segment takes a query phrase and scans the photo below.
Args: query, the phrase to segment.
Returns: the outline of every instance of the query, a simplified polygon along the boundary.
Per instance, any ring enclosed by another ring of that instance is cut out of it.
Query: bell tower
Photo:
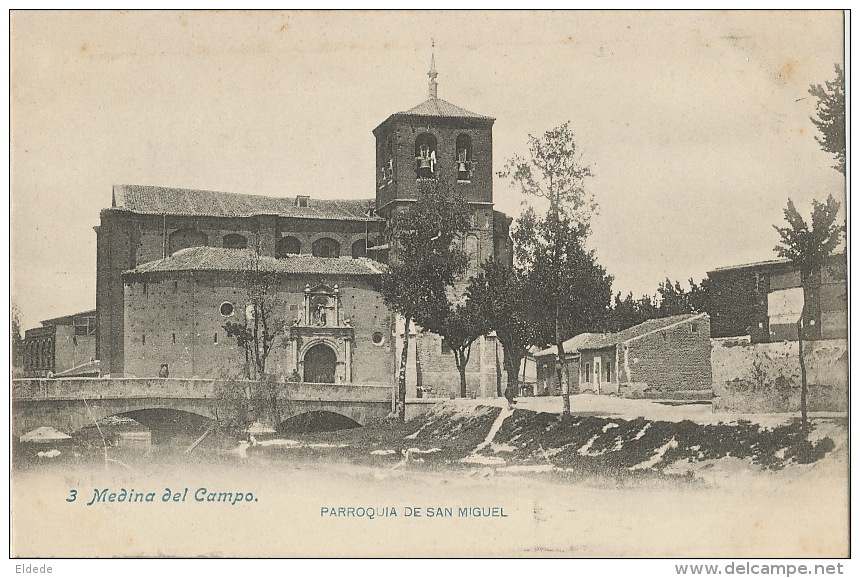
[[[376,209],[384,217],[397,206],[417,199],[419,180],[424,179],[441,179],[452,186],[477,208],[482,207],[492,211],[493,200],[492,181],[492,128],[495,119],[468,111],[438,97],[438,74],[433,53],[428,74],[428,98],[420,104],[406,111],[394,113],[372,131],[376,140]]]
[[[494,118],[469,111],[438,97],[438,84],[434,50],[431,54],[427,99],[413,108],[393,114],[373,130],[376,141],[376,208],[379,215],[386,219],[418,198],[420,182],[424,179],[442,180],[465,198],[473,208],[472,230],[467,237],[465,249],[477,266],[485,260],[497,258],[497,243],[495,231],[501,224],[505,227],[503,236],[507,237],[507,217],[493,212],[492,131]],[[496,223],[502,216],[505,223]]]
[[[389,220],[418,200],[425,181],[439,181],[465,198],[472,210],[471,225],[463,240],[463,248],[469,259],[467,272],[453,287],[454,297],[463,297],[469,278],[477,273],[483,262],[490,260],[512,263],[512,245],[509,234],[511,219],[493,208],[492,133],[494,118],[472,112],[440,98],[434,49],[431,55],[428,77],[427,99],[410,109],[392,114],[373,130],[376,144],[376,211],[382,217]],[[419,386],[419,372],[424,385],[445,389],[459,377],[452,370],[451,354],[436,334],[417,331],[415,340],[411,338],[409,358],[415,365],[407,371],[407,383]],[[494,395],[499,377],[497,370],[500,364],[495,336],[482,337],[474,350],[479,352],[469,366],[471,388],[482,395]],[[402,317],[393,330],[397,336],[395,351],[401,351],[403,344],[401,336],[405,330]]]

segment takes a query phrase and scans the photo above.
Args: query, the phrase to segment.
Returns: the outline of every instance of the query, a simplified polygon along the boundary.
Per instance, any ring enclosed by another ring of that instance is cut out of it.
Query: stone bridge
[[[69,378],[65,379],[20,379],[12,381],[12,434],[16,437],[42,426],[50,426],[69,435],[110,416],[130,417],[156,433],[163,430],[197,432],[213,419],[217,404],[215,380],[160,378]],[[361,425],[386,416],[392,410],[392,387],[379,385],[345,385],[302,383],[283,383],[279,395],[283,422],[313,412],[329,412],[344,416]],[[407,419],[431,408],[432,400],[409,400],[407,404]]]

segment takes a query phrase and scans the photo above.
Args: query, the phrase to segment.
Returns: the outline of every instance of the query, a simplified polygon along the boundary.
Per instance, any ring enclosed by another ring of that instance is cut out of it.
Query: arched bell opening
[[[436,137],[428,133],[422,133],[417,138],[415,144],[416,178],[434,178],[436,171],[437,149],[437,142]]]

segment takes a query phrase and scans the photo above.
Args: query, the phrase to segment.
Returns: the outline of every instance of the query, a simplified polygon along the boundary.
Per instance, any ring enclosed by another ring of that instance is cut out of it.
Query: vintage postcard
[[[28,574],[58,558],[462,558],[723,558],[712,573],[785,573],[783,566],[745,566],[734,558],[802,558],[800,574],[842,573],[842,563],[813,560],[849,557],[848,310],[845,55],[847,14],[840,11],[11,11],[11,554]]]

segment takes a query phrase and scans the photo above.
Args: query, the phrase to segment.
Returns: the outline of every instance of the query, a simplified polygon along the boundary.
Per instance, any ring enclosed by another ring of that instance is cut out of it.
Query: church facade
[[[225,325],[250,322],[248,270],[265,270],[272,283],[268,297],[283,325],[267,364],[267,371],[312,382],[393,385],[404,331],[403,322],[389,311],[376,287],[390,255],[384,240],[386,223],[416,200],[422,179],[443,179],[465,197],[473,209],[472,226],[462,243],[470,261],[466,279],[486,260],[512,261],[509,217],[493,209],[492,166],[492,118],[462,109],[437,97],[436,72],[431,64],[428,100],[411,109],[391,115],[373,131],[376,142],[376,197],[363,200],[322,200],[306,196],[274,197],[135,185],[115,185],[110,208],[103,210],[97,232],[97,353],[103,375],[122,376],[218,377],[243,365],[244,354],[225,330]],[[426,392],[445,395],[459,388],[453,356],[439,337],[411,326],[409,384]],[[495,395],[501,382],[501,348],[492,335],[476,341],[467,374],[471,395]]]

